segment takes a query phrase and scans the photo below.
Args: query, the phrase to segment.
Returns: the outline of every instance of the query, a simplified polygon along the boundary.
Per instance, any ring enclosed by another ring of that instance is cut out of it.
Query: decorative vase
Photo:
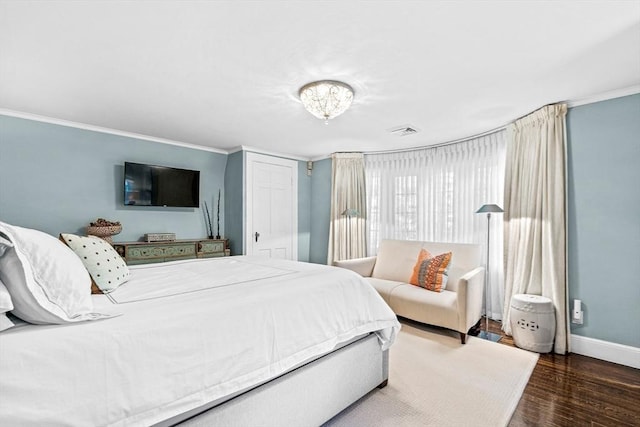
[[[87,235],[91,235],[99,237],[106,241],[110,244],[113,245],[112,236],[119,234],[122,230],[122,225],[115,225],[111,226],[87,226]]]

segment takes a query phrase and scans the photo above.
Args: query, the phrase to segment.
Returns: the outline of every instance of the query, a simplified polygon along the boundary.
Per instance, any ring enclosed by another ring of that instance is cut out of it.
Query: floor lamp
[[[486,204],[476,211],[476,213],[487,213],[487,256],[485,274],[485,330],[480,332],[478,337],[490,341],[497,342],[501,339],[500,335],[489,332],[488,328],[489,306],[488,292],[490,275],[489,271],[490,251],[490,235],[491,213],[501,213],[504,211],[498,205],[492,204]]]
[[[346,217],[347,224],[346,231],[347,237],[346,241],[347,245],[347,259],[351,259],[350,242],[351,242],[350,225],[352,217],[357,217],[360,212],[354,209],[347,208],[340,214]]]

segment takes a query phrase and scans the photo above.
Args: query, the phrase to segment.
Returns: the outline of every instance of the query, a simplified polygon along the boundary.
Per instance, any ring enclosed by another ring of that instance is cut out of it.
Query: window
[[[488,203],[502,204],[503,194],[505,143],[504,131],[447,146],[402,152],[365,155],[368,231],[368,253],[374,255],[381,239],[423,240],[462,243],[483,243],[484,224],[475,212],[482,205]]]

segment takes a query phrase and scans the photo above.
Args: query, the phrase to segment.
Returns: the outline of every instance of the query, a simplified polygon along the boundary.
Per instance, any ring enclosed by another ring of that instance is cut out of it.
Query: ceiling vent
[[[393,135],[400,136],[402,137],[415,134],[419,132],[419,129],[411,125],[403,125],[387,130]]]

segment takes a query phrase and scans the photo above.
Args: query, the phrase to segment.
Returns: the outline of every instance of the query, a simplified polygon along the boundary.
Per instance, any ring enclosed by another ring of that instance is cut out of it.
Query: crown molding
[[[265,150],[249,146],[241,145],[229,150],[220,149],[141,134],[60,119],[0,108],[0,115],[26,119],[63,126],[143,140],[222,154],[229,154],[241,151],[245,151],[302,161],[317,161],[330,158],[331,154],[309,157],[296,156],[273,151]],[[590,104],[640,93],[640,84],[591,95],[581,99],[564,101],[569,108]],[[446,145],[474,138],[500,130],[509,124],[479,134],[453,141],[424,146],[413,147],[400,150],[391,150],[388,152],[399,151],[408,151],[434,147],[441,145]],[[378,151],[365,152],[366,155],[380,152]]]
[[[277,157],[294,160],[303,161],[307,161],[311,160],[310,158],[282,153],[280,152],[265,150],[245,145],[240,145],[229,150],[228,154],[234,153],[240,151],[245,151],[250,152]]]
[[[60,119],[5,109],[0,109],[0,115],[8,116],[42,122],[56,125],[103,133],[142,140],[178,146],[193,149],[223,154],[229,153],[225,150],[167,139],[141,134],[92,125]]]
[[[328,154],[326,155],[322,155],[311,158],[310,161],[314,161],[313,162],[327,159],[331,159],[332,154]],[[368,154],[367,152],[363,152],[363,154]]]
[[[575,100],[570,100],[566,101],[567,106],[571,108],[579,106],[603,101],[622,97],[636,94],[640,93],[640,84],[627,87],[613,90],[593,95],[583,98]]]

